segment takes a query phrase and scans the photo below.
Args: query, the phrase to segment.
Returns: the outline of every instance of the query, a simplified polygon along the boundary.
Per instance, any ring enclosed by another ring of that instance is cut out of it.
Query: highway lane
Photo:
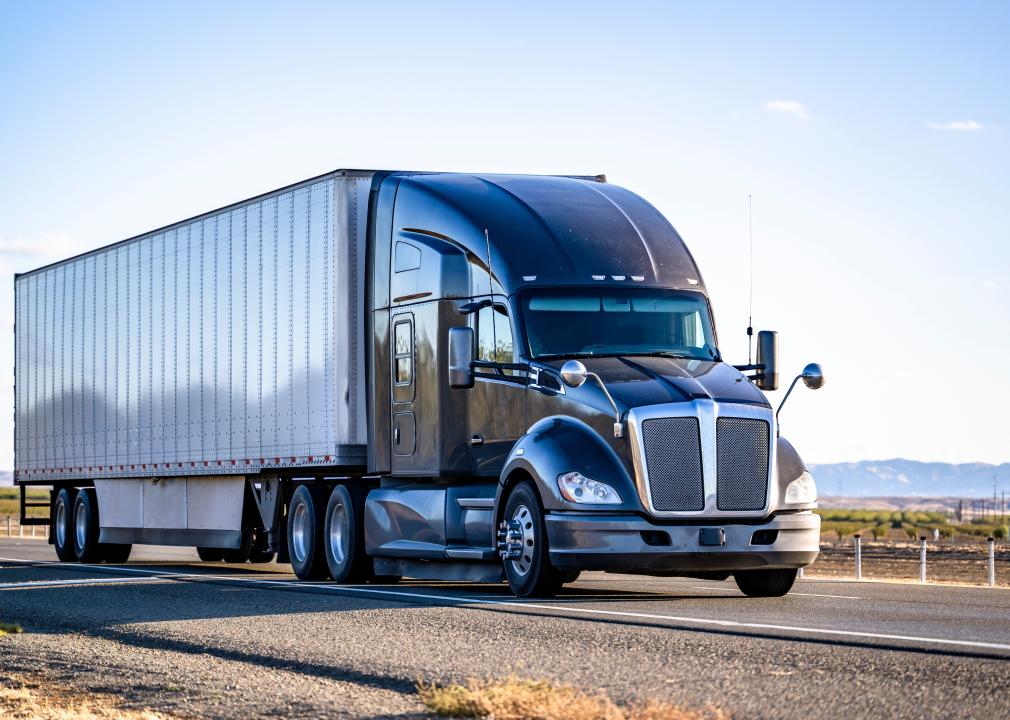
[[[188,550],[138,548],[137,560],[124,567],[59,565],[44,543],[25,541],[18,545],[0,539],[0,619],[22,623],[30,633],[10,640],[0,667],[24,671],[35,656],[46,670],[77,684],[110,677],[109,664],[126,674],[115,690],[168,710],[218,716],[259,716],[294,706],[322,716],[408,715],[421,711],[410,691],[415,678],[447,679],[513,672],[605,689],[618,698],[659,696],[694,706],[716,703],[743,717],[806,717],[830,704],[839,714],[964,717],[1006,710],[1010,653],[1010,592],[989,589],[805,580],[787,598],[754,600],[743,597],[733,583],[588,574],[556,600],[516,600],[501,586],[408,582],[393,586],[344,586],[298,583],[286,566],[203,564]],[[181,672],[176,692],[159,691],[166,675]],[[75,660],[72,647],[89,648]]]

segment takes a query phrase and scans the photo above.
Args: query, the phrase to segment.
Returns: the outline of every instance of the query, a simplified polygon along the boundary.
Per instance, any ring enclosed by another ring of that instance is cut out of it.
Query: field
[[[16,487],[2,487],[0,491],[0,518],[19,515],[19,505],[20,489]],[[32,488],[27,491],[28,498],[33,502],[48,501],[49,497],[49,488]],[[47,517],[48,511],[44,508],[29,508],[29,517]]]

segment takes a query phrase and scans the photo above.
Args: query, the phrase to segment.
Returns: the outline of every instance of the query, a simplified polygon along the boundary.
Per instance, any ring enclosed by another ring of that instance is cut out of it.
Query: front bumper
[[[812,511],[778,515],[760,524],[707,523],[703,525],[659,525],[637,516],[606,515],[589,513],[553,512],[545,516],[552,565],[560,569],[573,570],[602,570],[677,575],[732,573],[737,570],[769,568],[797,568],[811,564],[819,553],[820,517]],[[702,528],[721,528],[725,533],[725,543],[720,545],[701,545]]]

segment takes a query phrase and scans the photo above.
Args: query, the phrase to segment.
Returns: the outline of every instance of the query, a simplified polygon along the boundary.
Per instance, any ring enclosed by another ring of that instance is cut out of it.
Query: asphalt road
[[[804,580],[784,599],[746,599],[732,583],[588,573],[553,601],[516,600],[501,586],[406,581],[395,586],[344,586],[298,583],[284,565],[201,564],[192,550],[140,548],[128,566],[60,565],[44,541],[0,539],[0,620],[22,624],[25,634],[0,639],[0,672],[44,676],[84,689],[118,693],[133,704],[200,717],[424,717],[413,691],[414,682],[516,674],[557,679],[589,689],[604,688],[619,701],[660,697],[693,707],[717,704],[740,718],[997,717],[1010,709],[1010,590]]]

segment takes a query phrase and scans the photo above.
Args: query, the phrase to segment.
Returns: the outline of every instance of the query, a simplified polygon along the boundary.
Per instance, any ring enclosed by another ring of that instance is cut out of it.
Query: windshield
[[[535,358],[622,355],[662,355],[707,360],[718,359],[706,297],[698,293],[658,289],[619,288],[593,289],[566,288],[530,291],[520,296],[524,323],[531,354]]]

